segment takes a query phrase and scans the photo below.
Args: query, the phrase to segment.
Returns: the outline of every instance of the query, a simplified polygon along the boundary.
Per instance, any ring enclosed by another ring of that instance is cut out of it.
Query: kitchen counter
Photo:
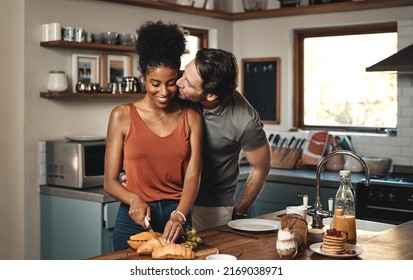
[[[44,194],[76,199],[86,200],[94,202],[107,203],[116,201],[116,200],[104,192],[103,186],[99,187],[87,188],[82,189],[63,187],[48,185],[40,185],[40,193]],[[304,185],[314,187],[313,193],[315,193],[316,177],[315,170],[308,169],[298,170],[294,170],[276,169],[272,168],[266,181]],[[320,178],[320,184],[324,187],[338,188],[338,172],[322,171]],[[250,166],[241,166],[239,180],[246,180],[250,170]],[[355,184],[365,178],[363,173],[352,173],[352,182]]]
[[[218,249],[220,253],[235,255],[240,260],[272,260],[279,259],[277,255],[275,247],[276,241],[276,231],[262,232],[247,232],[235,230],[226,225],[223,226],[199,232],[204,244],[210,247]],[[405,223],[381,232],[358,231],[357,245],[362,247],[364,252],[358,256],[349,258],[359,260],[413,260],[413,245],[410,239],[413,228],[413,220]],[[90,258],[91,260],[139,259],[132,249],[128,249]],[[300,260],[325,260],[333,258],[317,254],[312,251],[307,247],[305,251],[298,253],[295,259]],[[283,211],[281,211],[257,217],[274,220],[278,220]],[[244,236],[238,235],[238,233],[246,235]]]
[[[104,203],[115,202],[116,200],[109,195],[104,191],[103,186],[90,188],[85,188],[81,189],[77,188],[62,187],[49,185],[40,185],[40,194],[42,194],[62,197],[76,199],[89,201],[94,202]]]

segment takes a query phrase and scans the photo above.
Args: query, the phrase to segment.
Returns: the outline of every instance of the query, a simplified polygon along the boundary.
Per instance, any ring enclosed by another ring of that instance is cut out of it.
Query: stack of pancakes
[[[343,251],[344,251],[344,247],[346,242],[346,236],[345,232],[328,230],[324,236],[323,239],[323,243],[321,247],[321,250],[329,254],[338,254]]]

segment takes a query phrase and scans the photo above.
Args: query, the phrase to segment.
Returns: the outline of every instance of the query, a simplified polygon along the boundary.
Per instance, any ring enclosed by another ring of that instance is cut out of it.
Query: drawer
[[[120,203],[121,202],[110,202],[112,203],[108,203],[104,204],[103,212],[104,212],[103,216],[105,229],[106,228],[109,229],[114,227],[115,222],[118,211],[118,210]]]

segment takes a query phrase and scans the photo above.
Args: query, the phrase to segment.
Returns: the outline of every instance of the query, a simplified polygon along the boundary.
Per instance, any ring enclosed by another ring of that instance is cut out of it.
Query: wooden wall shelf
[[[130,45],[100,44],[96,43],[76,42],[72,41],[56,40],[58,41],[54,41],[40,42],[40,46],[44,47],[61,48],[80,49],[91,50],[95,50],[115,52],[135,52],[135,45]]]
[[[105,99],[112,98],[143,98],[145,94],[141,93],[124,93],[120,94],[102,93],[83,93],[63,92],[40,92],[40,97],[47,98],[53,98],[57,99],[62,98],[107,98]]]
[[[413,6],[413,0],[375,0],[355,1],[334,3],[306,6],[273,9],[254,12],[246,12],[232,13],[213,10],[209,10],[191,7],[165,2],[158,0],[96,0],[99,1],[110,2],[120,4],[144,7],[196,15],[233,21],[279,17],[316,14],[326,13],[343,12],[372,9],[388,8],[406,6]]]

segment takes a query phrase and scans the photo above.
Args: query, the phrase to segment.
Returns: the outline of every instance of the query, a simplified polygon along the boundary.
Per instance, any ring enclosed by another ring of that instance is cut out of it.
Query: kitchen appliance
[[[358,219],[395,224],[400,224],[408,221],[413,220],[413,166],[403,166],[395,165],[390,173],[371,176],[370,181],[370,186],[366,186],[362,183],[356,185],[356,214]]]
[[[74,188],[87,188],[103,185],[104,169],[105,141],[101,140],[97,141],[72,141],[64,139],[66,140],[56,140],[46,141],[46,180],[47,184]]]

